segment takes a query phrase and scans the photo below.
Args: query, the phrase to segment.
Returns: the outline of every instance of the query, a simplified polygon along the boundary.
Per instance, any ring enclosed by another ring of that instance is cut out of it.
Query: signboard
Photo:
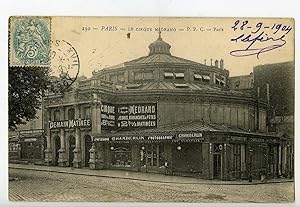
[[[117,115],[116,119],[117,127],[121,129],[140,128],[156,128],[157,126],[157,104],[155,103],[144,103],[140,104],[130,104],[118,105]]]
[[[200,138],[204,135],[200,132],[193,132],[191,133],[182,133],[178,134],[178,138]]]
[[[157,141],[170,140],[174,139],[175,136],[173,135],[159,135],[141,136],[134,136],[128,135],[130,136],[119,136],[95,138],[94,139],[95,142],[100,142],[117,141]]]
[[[89,119],[79,119],[75,120],[71,120],[55,121],[50,121],[49,123],[49,127],[50,131],[52,129],[69,128],[74,128],[87,127],[91,127],[91,120]]]
[[[101,128],[106,129],[111,129],[115,128],[116,124],[116,106],[108,103],[102,103],[100,109],[101,107]]]
[[[34,130],[29,130],[19,131],[19,133],[23,135],[24,134],[29,134],[40,133],[44,133],[44,130],[42,129],[32,129]]]
[[[102,103],[101,108],[101,125],[103,129],[118,130],[142,129],[145,128],[157,128],[157,103],[146,103],[124,104],[119,104],[115,105],[107,103]]]
[[[37,138],[28,138],[24,139],[24,142],[36,142],[37,140]]]

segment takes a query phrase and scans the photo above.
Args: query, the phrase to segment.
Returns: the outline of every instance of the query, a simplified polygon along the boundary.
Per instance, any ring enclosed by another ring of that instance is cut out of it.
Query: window
[[[171,72],[164,72],[164,78],[167,79],[173,79],[173,73]]]
[[[84,107],[84,115],[83,113],[84,119],[90,119],[91,117],[91,108],[89,107]]]
[[[199,74],[194,74],[194,80],[200,81],[201,79],[202,81],[202,76]]]
[[[60,119],[60,110],[55,110],[54,113],[54,121],[59,121]]]
[[[220,80],[220,84],[221,86],[225,86],[225,81],[224,80]]]
[[[122,144],[124,145],[112,145],[110,149],[111,151],[111,162],[112,166],[121,167],[131,167],[131,162],[132,158],[131,153],[131,149],[130,145],[128,145]]]
[[[110,81],[114,82],[118,82],[117,81],[118,76],[116,74],[112,74],[111,76],[110,74]]]
[[[175,73],[175,78],[178,79],[184,79],[184,73]]]
[[[144,147],[142,147],[141,152],[141,165],[144,166],[146,165],[151,166],[155,166],[157,167],[164,166],[165,162],[164,147],[164,145],[160,144],[149,144]]]
[[[153,79],[153,75],[154,77],[153,72],[154,71],[147,71],[149,72],[145,72],[144,75],[144,79],[146,80]]]
[[[124,82],[125,81],[124,74],[125,73],[122,73],[118,75],[118,81],[120,82]]]
[[[210,76],[208,75],[202,75],[202,80],[205,82],[209,82],[210,80]]]
[[[241,145],[239,144],[234,144],[232,145],[233,161],[233,167],[234,175],[236,178],[240,178],[241,176]]]
[[[70,120],[74,120],[75,118],[75,110],[76,109],[72,108],[68,110],[68,119]]]
[[[142,80],[143,78],[143,72],[134,72],[134,80]]]

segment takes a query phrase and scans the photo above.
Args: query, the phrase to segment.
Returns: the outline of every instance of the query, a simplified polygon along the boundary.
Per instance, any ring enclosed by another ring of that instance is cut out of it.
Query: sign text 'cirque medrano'
[[[157,127],[157,103],[146,103],[124,104],[115,104],[115,105],[107,103],[102,103],[101,108],[101,127],[108,129],[120,129],[143,128],[153,128]]]

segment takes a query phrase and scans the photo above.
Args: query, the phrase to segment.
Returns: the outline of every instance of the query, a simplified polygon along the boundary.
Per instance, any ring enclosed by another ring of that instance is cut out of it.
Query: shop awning
[[[267,143],[269,142],[273,143],[278,142],[280,137],[276,134],[264,133],[249,132],[245,130],[234,128],[229,126],[210,123],[204,123],[200,121],[195,121],[193,122],[184,122],[180,123],[161,126],[158,128],[137,130],[133,131],[116,132],[112,132],[103,134],[95,134],[94,139],[95,142],[158,142],[162,141],[181,142],[199,142],[208,141],[206,140],[212,133],[216,133],[216,135],[224,136],[224,134],[234,137],[233,140],[239,140],[255,142],[263,142]]]

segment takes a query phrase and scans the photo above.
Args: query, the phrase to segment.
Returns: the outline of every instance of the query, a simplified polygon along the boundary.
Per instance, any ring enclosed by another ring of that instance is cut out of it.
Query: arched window
[[[55,110],[54,113],[54,121],[59,121],[60,119],[60,110]]]

